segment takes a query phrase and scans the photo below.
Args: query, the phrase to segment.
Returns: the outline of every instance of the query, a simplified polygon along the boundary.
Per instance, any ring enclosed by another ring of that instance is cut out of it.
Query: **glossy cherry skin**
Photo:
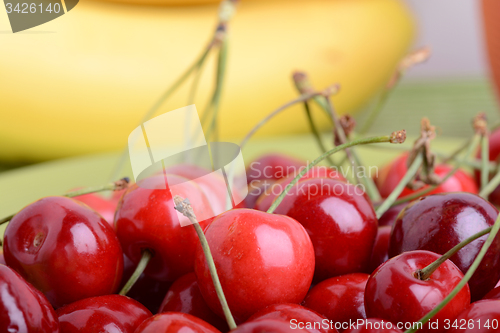
[[[390,239],[391,231],[392,230],[391,226],[379,226],[378,229],[377,235],[371,256],[370,261],[367,272],[371,274],[376,268],[389,259],[388,251]]]
[[[489,137],[489,161],[497,161],[500,154],[500,128],[498,128],[492,132]],[[493,204],[500,207],[500,186],[497,186],[493,192],[489,195],[488,200]],[[475,175],[476,183],[480,186],[480,171],[476,170]],[[476,155],[479,160],[481,157],[481,150],[480,149]],[[490,180],[493,175],[490,175]]]
[[[156,280],[142,273],[139,278],[134,284],[132,288],[128,291],[127,296],[137,301],[143,305],[152,313],[157,313],[163,300],[171,285],[171,282],[161,281]],[[137,267],[133,262],[124,255],[124,271],[119,290],[121,290]]]
[[[216,328],[198,318],[188,314],[182,313],[170,312],[168,313],[164,313],[158,314],[146,320],[136,329],[134,333],[221,333]]]
[[[249,163],[246,171],[247,177],[247,182],[250,183],[255,180],[271,179],[274,180],[280,179],[292,174],[298,174],[307,164],[306,162],[286,155],[273,153],[271,154],[264,155],[257,159]]]
[[[205,321],[220,330],[226,333],[229,329],[225,320],[216,315],[209,307],[203,298],[199,288],[196,276],[193,271],[181,277],[174,282],[166,294],[160,307],[158,313],[169,312],[178,312],[190,314]]]
[[[496,208],[488,202],[478,196],[468,193],[447,193],[428,196],[421,198],[410,205],[400,214],[394,226],[391,236],[389,248],[389,257],[394,256],[405,251],[418,250],[428,250],[436,253],[443,254],[465,239],[482,230],[493,225],[498,215]],[[473,300],[481,299],[487,292],[493,289],[500,277],[500,235],[494,241],[479,267],[469,282]],[[486,235],[464,247],[456,254],[450,258],[463,272],[467,272],[472,263],[479,252],[487,237]]]
[[[235,329],[230,332],[233,333],[282,333],[305,332],[310,332],[310,331],[301,327],[299,322],[295,323],[290,323],[290,321],[286,321],[275,319],[260,319],[255,321],[250,321],[240,325]]]
[[[189,225],[182,227],[177,212],[174,208],[174,204],[171,192],[162,188],[166,184],[163,176],[158,176],[144,179],[140,184],[143,188],[136,184],[129,187],[119,202],[115,218],[115,229],[123,248],[124,253],[135,263],[140,261],[142,249],[148,249],[154,254],[144,273],[152,278],[162,281],[174,281],[181,276],[193,271],[195,248],[199,241],[193,226]],[[196,213],[203,210],[212,212],[208,200],[198,186],[190,182],[184,182],[182,188],[183,192],[182,196],[189,199],[192,206]],[[201,221],[200,225],[205,228],[209,221]],[[156,190],[151,188],[156,186]]]
[[[454,333],[462,332],[465,333],[473,333],[500,332],[500,300],[494,299],[489,300],[483,300],[477,301],[471,304],[455,318],[449,322],[450,328],[447,332]]]
[[[92,193],[79,196],[73,198],[84,203],[97,212],[112,226],[114,221],[114,215],[119,201],[125,190],[113,192],[112,196],[108,198],[101,195],[97,193]]]
[[[345,178],[339,174],[337,170],[332,169],[322,166],[314,166],[303,176],[287,194],[287,196],[293,196],[302,191],[307,191],[307,185],[303,185],[303,181],[312,178],[327,178],[345,181]],[[287,185],[291,183],[296,176],[297,175],[291,175],[278,180],[269,187],[259,198],[256,203],[255,208],[261,211],[267,211],[278,196],[286,189]]]
[[[4,243],[4,252],[6,263],[43,293],[55,308],[86,298],[114,293],[119,285],[123,269],[123,254],[118,240],[111,226],[97,213],[84,204],[72,199],[64,197],[46,197],[27,206],[14,216],[5,230]]]
[[[242,322],[261,309],[276,303],[300,303],[305,296],[311,283],[314,271],[314,250],[310,239],[303,227],[296,221],[288,217],[246,209],[236,209],[224,213],[215,218],[205,232],[207,240],[210,246],[219,277],[230,309],[237,323]],[[209,307],[222,318],[223,313],[200,245],[196,253],[195,270],[200,290]]]
[[[377,177],[374,179],[381,196],[387,198],[407,172],[407,160],[408,154],[405,153],[400,156],[380,170]],[[431,192],[429,194],[452,192],[467,192],[477,194],[478,192],[478,188],[473,177],[459,169],[456,173]],[[447,175],[453,168],[452,166],[444,165],[437,165],[434,171],[438,176],[443,177]],[[402,197],[424,189],[425,189],[425,185],[423,188],[416,190],[405,188],[399,197]]]
[[[81,300],[67,305],[58,309],[57,313],[60,325],[61,333],[92,333],[97,332],[108,333],[133,333],[135,330],[143,321],[152,316],[151,312],[138,302],[126,296],[116,295],[106,295]]]
[[[357,322],[354,328],[350,328],[342,332],[345,333],[403,333],[403,331],[397,328],[397,325],[390,322],[379,319],[370,318],[362,321]]]
[[[59,333],[59,324],[55,313],[52,307],[44,295],[27,282],[16,272],[7,266],[0,264],[0,332],[23,332],[30,333],[34,332],[55,333]]]
[[[378,267],[368,280],[365,292],[365,303],[366,313],[368,317],[384,319],[396,323],[414,323],[424,316],[442,301],[463,278],[462,272],[449,260],[440,265],[432,274],[429,279],[424,281],[417,279],[414,275],[418,269],[422,269],[440,257],[438,254],[428,251],[410,251],[395,257]],[[441,332],[445,330],[442,325],[445,319],[453,319],[470,304],[470,293],[467,284],[443,309],[434,316],[431,322],[438,321],[439,327],[435,329],[430,328],[428,323],[422,327],[422,332]]]
[[[398,205],[391,207],[379,218],[378,223],[379,227],[382,226],[392,226],[396,220],[399,214],[408,204],[409,203],[403,203]]]
[[[334,322],[342,323],[366,318],[364,302],[364,291],[369,275],[362,273],[353,273],[341,276],[330,278],[321,282],[313,287],[306,296],[303,302],[304,306],[318,312]]]
[[[292,196],[286,196],[274,213],[290,216],[302,224],[307,231],[314,245],[316,262],[315,281],[319,282],[327,278],[367,270],[371,253],[377,232],[377,219],[371,202],[367,195],[357,187],[338,180],[317,178],[302,181],[303,191],[297,192]]]
[[[248,321],[255,321],[265,319],[276,319],[291,323],[297,324],[297,326],[301,323],[306,331],[313,333],[334,333],[338,332],[335,328],[330,326],[330,322],[327,318],[312,310],[297,304],[287,303],[275,304],[267,307],[256,313],[249,318]],[[311,327],[306,328],[307,324]]]
[[[500,287],[498,286],[497,286],[489,292],[482,298],[484,299],[500,299]]]

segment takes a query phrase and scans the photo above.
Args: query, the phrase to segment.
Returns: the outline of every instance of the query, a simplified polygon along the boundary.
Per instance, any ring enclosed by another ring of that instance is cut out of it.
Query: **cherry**
[[[380,171],[374,180],[381,195],[383,198],[387,198],[407,172],[407,160],[408,154],[406,153],[400,156],[384,167]],[[451,192],[468,192],[476,194],[478,193],[478,188],[473,177],[461,170],[457,170],[455,174],[441,184],[428,194]],[[436,165],[434,171],[437,176],[444,177],[453,169],[453,167],[446,165]],[[400,198],[427,188],[425,186],[418,190],[412,190],[408,188],[404,189],[400,196]]]
[[[304,328],[300,328],[298,323],[296,324],[286,321],[275,319],[259,319],[259,320],[243,323],[245,324],[240,325],[235,329],[230,332],[233,333],[282,333],[305,332],[313,332]]]
[[[210,246],[219,277],[227,302],[236,322],[242,322],[256,312],[272,304],[279,303],[301,303],[308,290],[314,273],[314,250],[310,239],[303,227],[296,221],[289,217],[276,215],[248,209],[236,209],[226,212],[215,218],[205,231],[207,241]],[[195,270],[200,290],[209,307],[222,318],[223,314],[201,246],[198,246],[195,263]]]
[[[255,180],[265,180],[263,179],[275,180],[286,177],[291,174],[298,174],[299,171],[306,166],[306,162],[286,155],[273,153],[265,155],[251,162],[248,167],[246,172],[247,176],[247,182],[250,183]]]
[[[369,267],[367,271],[369,273],[373,272],[377,267],[389,259],[388,251],[390,239],[391,231],[392,230],[391,226],[379,226],[374,246],[372,252],[370,260]]]
[[[115,234],[109,224],[97,213],[84,204],[72,199],[64,197],[45,197],[27,206],[14,216],[6,228],[4,238],[4,253],[7,264],[19,273],[43,293],[55,308],[85,298],[113,293],[117,290],[123,272],[123,256],[121,247]]]
[[[285,303],[281,304],[275,304],[267,307],[256,313],[249,318],[248,321],[255,321],[263,319],[273,319],[282,320],[288,322],[292,325],[296,325],[298,327],[303,328],[312,333],[334,333],[338,332],[335,328],[330,326],[330,322],[327,318],[312,310],[297,304]]]
[[[254,180],[249,186],[248,191],[249,191],[247,195],[244,200],[244,208],[248,208],[252,209],[256,208],[256,204],[259,199],[275,182],[274,180]]]
[[[430,264],[440,257],[438,254],[428,251],[408,251],[389,260],[377,268],[370,277],[367,283],[365,293],[365,303],[366,313],[368,317],[378,318],[390,321],[394,323],[412,324],[416,322],[430,311],[444,299],[463,278],[463,273],[448,259],[436,269],[428,279],[424,280],[417,278],[416,272]],[[443,324],[445,320],[450,320],[457,316],[470,302],[470,293],[467,284],[452,300],[427,323],[422,326],[422,332],[440,332],[444,330]]]
[[[452,333],[456,332],[471,333],[494,332],[500,332],[500,300],[495,299],[493,300],[483,300],[477,301],[471,304],[454,319],[447,322],[444,324],[450,329],[446,332]]]
[[[362,273],[353,273],[327,279],[314,286],[307,294],[303,302],[304,306],[320,313],[334,322],[342,324],[348,322],[366,318],[364,302],[364,294],[365,288],[369,275]]]
[[[56,314],[48,301],[43,294],[23,279],[20,275],[10,268],[4,265],[0,264],[0,332],[25,332],[29,333],[34,332],[59,333],[59,325]]]
[[[229,329],[226,322],[212,311],[204,300],[199,288],[196,275],[192,272],[181,277],[174,282],[166,294],[159,309],[159,313],[166,312],[180,312],[192,315],[203,320],[222,331],[226,333]]]
[[[370,318],[360,321],[356,322],[355,327],[345,330],[344,333],[402,333],[404,332],[396,327],[398,326],[390,322],[379,319]]]
[[[378,223],[379,227],[382,226],[392,226],[396,220],[399,214],[408,204],[409,203],[403,203],[391,207],[379,218]]]
[[[370,200],[366,194],[357,187],[338,180],[337,179],[307,179],[301,182],[304,190],[299,192],[293,192],[293,196],[286,196],[274,213],[290,216],[302,224],[307,231],[314,245],[316,262],[315,281],[321,281],[330,277],[357,272],[366,271],[377,232],[377,219]]]
[[[97,212],[113,227],[114,217],[118,202],[125,191],[124,189],[120,191],[115,191],[109,199],[105,197],[96,193],[91,193],[75,197],[75,199],[79,201],[84,203]]]
[[[193,271],[195,248],[199,241],[195,231],[191,226],[182,227],[180,223],[181,219],[175,210],[172,195],[168,189],[164,189],[166,181],[162,175],[143,179],[140,186],[136,184],[129,187],[119,202],[115,218],[115,224],[116,232],[125,253],[134,263],[138,263],[141,257],[141,252],[146,249],[152,252],[153,256],[144,273],[152,278],[163,281],[174,281],[181,276]],[[188,182],[183,178],[171,176],[173,180],[183,182],[180,190],[185,192],[183,197],[188,197],[196,211],[207,211],[212,212],[208,200],[199,188],[192,182]],[[199,223],[204,228],[210,221],[203,221]]]
[[[171,312],[167,313],[163,313],[155,315],[146,320],[138,326],[134,333],[208,333],[221,333],[216,328],[198,318],[188,314],[182,313]]]
[[[57,313],[59,320],[61,332],[68,333],[92,333],[97,332],[108,333],[132,333],[143,321],[152,316],[151,312],[138,302],[128,297],[119,295],[107,295],[84,299],[67,305],[58,309]]]
[[[488,142],[489,142],[489,161],[497,161],[500,154],[500,128],[498,128],[490,134]],[[491,203],[497,206],[500,206],[500,186],[498,186],[489,196],[488,198]],[[476,169],[475,175],[476,183],[480,185],[480,172]],[[479,158],[481,157],[481,150],[479,150],[476,156]]]
[[[483,298],[484,299],[500,299],[500,286],[496,286],[496,287],[486,294]]]
[[[496,208],[488,202],[478,196],[468,193],[446,193],[427,196],[412,203],[400,214],[394,226],[391,236],[389,248],[389,256],[394,256],[405,251],[418,250],[428,250],[436,253],[443,254],[465,239],[482,230],[493,225],[498,215]],[[500,277],[500,237],[496,238],[469,283],[473,300],[480,299],[495,286]],[[463,248],[450,258],[463,272],[467,272],[472,263],[479,252],[487,236],[484,236]]]
[[[143,273],[135,283],[131,289],[127,292],[127,296],[135,300],[144,305],[147,309],[153,313],[157,313],[163,300],[164,296],[168,291],[171,284],[170,282],[160,281],[151,278]],[[134,271],[137,265],[136,265],[124,255],[124,270],[122,279],[119,290],[123,287]]]

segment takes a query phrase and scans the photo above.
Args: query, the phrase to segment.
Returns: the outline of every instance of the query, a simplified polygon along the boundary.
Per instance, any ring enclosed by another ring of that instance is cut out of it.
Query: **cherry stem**
[[[489,177],[489,172],[488,168],[489,160],[489,139],[487,134],[483,134],[481,138],[481,175],[480,180],[481,178],[481,190],[485,188],[488,183]]]
[[[346,148],[352,147],[358,145],[362,145],[366,144],[387,142],[394,143],[401,143],[405,141],[406,135],[405,129],[400,131],[394,132],[388,136],[383,136],[360,139],[342,144],[326,152],[307,165],[307,167],[302,169],[299,173],[286,187],[276,199],[266,213],[273,213],[293,186],[314,166],[318,164],[322,161],[328,156],[332,155]]]
[[[105,191],[119,191],[127,188],[129,183],[130,179],[126,177],[114,182],[103,185],[95,187],[90,187],[72,191],[62,195],[62,196],[70,198],[87,194]],[[0,219],[0,225],[9,222],[15,215],[15,213],[4,218]]]
[[[388,210],[402,192],[407,185],[414,177],[422,164],[423,158],[422,154],[418,154],[405,174],[398,184],[383,203],[377,208],[376,213],[378,219]]]
[[[327,150],[324,144],[321,139],[319,132],[316,127],[313,120],[311,111],[309,105],[309,104],[306,100],[304,103],[304,107],[310,128],[311,131],[316,141],[319,148],[322,153],[326,152]],[[331,167],[332,166],[336,165],[335,163],[330,156],[326,158]]]
[[[213,283],[227,322],[231,331],[237,327],[226,300],[217,272],[208,242],[198,222],[189,200],[176,195],[174,198],[175,209],[188,218],[193,225],[199,238],[209,269]]]
[[[492,243],[496,236],[500,228],[500,214],[496,220],[494,224],[491,228],[489,235],[482,247],[479,253],[470,267],[460,282],[455,287],[445,299],[432,310],[418,321],[423,324],[422,326],[426,323],[452,300],[468,282],[478,267]],[[417,331],[419,326],[413,325],[413,326],[418,328],[413,328],[406,331],[403,333],[413,333]]]
[[[483,187],[478,195],[487,200],[488,196],[500,185],[500,172],[497,172],[497,173],[484,188]]]
[[[458,244],[448,251],[443,255],[435,261],[424,268],[416,271],[416,277],[421,280],[425,280],[429,279],[433,272],[443,263],[450,258],[460,250],[467,245],[477,239],[491,232],[492,228],[493,227],[489,227],[469,237]]]
[[[153,256],[151,252],[147,249],[142,250],[142,255],[140,260],[133,273],[128,280],[119,293],[119,295],[126,295],[134,285],[146,268],[148,264]]]
[[[414,200],[418,198],[431,192],[439,186],[445,182],[452,176],[460,169],[460,162],[455,167],[446,174],[440,182],[439,184],[432,185],[425,188],[419,191],[401,198],[394,201],[391,206],[395,206],[406,202]],[[469,145],[467,150],[462,160],[464,161],[471,157],[474,152],[479,144],[480,139],[480,135],[474,135],[471,140],[468,141]]]

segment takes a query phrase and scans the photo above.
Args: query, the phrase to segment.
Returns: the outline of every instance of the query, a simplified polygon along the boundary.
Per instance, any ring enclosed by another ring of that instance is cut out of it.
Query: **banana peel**
[[[127,144],[127,137],[163,92],[199,55],[210,38],[216,22],[218,4],[190,6],[148,6],[81,0],[78,6],[62,17],[31,30],[15,34],[0,34],[0,41],[3,50],[0,54],[0,160],[13,162],[36,161],[123,149]],[[229,28],[230,39],[227,75],[222,96],[219,127],[221,140],[238,140],[269,112],[297,96],[291,77],[293,70],[306,70],[317,89],[339,82],[342,91],[332,99],[339,113],[354,112],[374,96],[390,77],[397,63],[408,50],[415,30],[411,14],[400,0],[310,0],[306,1],[242,1]],[[309,128],[301,105],[297,105],[269,122],[258,134],[268,136],[305,132]],[[213,89],[215,60],[212,56],[205,66],[195,101],[199,114],[203,111]],[[161,114],[187,105],[190,80],[156,113]],[[328,121],[322,111],[316,111],[315,118],[322,128],[328,127]],[[0,20],[0,31],[10,30],[5,20]]]

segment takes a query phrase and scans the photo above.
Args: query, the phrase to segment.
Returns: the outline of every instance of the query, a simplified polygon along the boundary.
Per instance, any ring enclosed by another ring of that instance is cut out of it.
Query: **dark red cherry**
[[[303,302],[304,306],[316,311],[336,323],[343,323],[366,318],[364,302],[364,294],[365,288],[369,275],[361,273],[353,273],[327,279],[314,286],[307,294]]]
[[[489,137],[489,160],[498,162],[498,158],[500,154],[500,128],[498,128],[492,132]],[[500,206],[500,185],[489,195],[488,199],[491,203],[497,206]],[[475,174],[476,183],[479,185],[480,183],[480,172],[476,169]],[[480,159],[481,157],[481,151],[479,150],[476,156]],[[490,175],[490,179],[494,176]]]
[[[261,309],[276,303],[301,303],[308,290],[314,273],[314,250],[310,239],[303,227],[296,221],[288,217],[246,209],[236,209],[224,213],[215,218],[205,232],[228,304],[236,322],[242,322]],[[195,271],[201,293],[211,309],[222,317],[222,310],[200,245],[196,251]]]
[[[388,251],[391,232],[392,229],[391,226],[379,226],[378,229],[377,235],[371,256],[370,261],[369,267],[367,271],[369,273],[373,272],[377,267],[389,259]]]
[[[286,196],[276,210],[275,214],[282,214],[290,216],[302,224],[310,236],[314,246],[316,262],[315,281],[321,281],[330,277],[357,272],[365,271],[368,266],[371,253],[377,232],[377,219],[371,202],[367,195],[359,188],[341,181],[332,179],[317,179],[308,179],[301,182],[304,189],[291,196]]]
[[[407,160],[408,154],[406,153],[400,156],[384,167],[383,167],[375,178],[375,182],[382,197],[386,198],[395,188],[406,173],[407,169]],[[476,194],[478,193],[478,188],[473,177],[459,169],[456,173],[431,192],[429,194],[452,192],[468,192]],[[447,165],[437,165],[434,171],[438,176],[443,177],[447,175],[454,167]],[[400,195],[401,197],[417,192],[406,187]],[[418,190],[422,190],[426,187],[424,187]]]
[[[345,333],[403,333],[403,331],[397,328],[397,324],[394,324],[388,321],[383,321],[385,320],[379,319],[370,318],[363,320],[357,322],[350,328],[342,332]]]
[[[201,294],[195,274],[192,272],[181,277],[174,282],[166,294],[160,307],[158,312],[180,312],[192,315],[205,321],[223,332],[227,332],[229,329],[225,320],[215,314],[209,307]]]
[[[159,309],[164,297],[171,286],[171,282],[159,281],[147,276],[143,273],[135,283],[131,289],[127,292],[127,296],[137,301],[146,307],[146,308],[153,313],[157,313]],[[124,255],[124,270],[122,279],[119,290],[125,285],[135,270],[137,265],[134,263]]]
[[[62,333],[92,333],[96,332],[109,333],[133,333],[135,330],[143,321],[152,316],[151,312],[138,302],[128,297],[119,295],[106,295],[81,300],[67,305],[58,309],[57,314],[59,319],[60,327]]]
[[[292,174],[298,174],[302,168],[306,167],[306,162],[286,155],[273,153],[271,154],[265,155],[249,163],[246,171],[247,177],[247,182],[250,183],[255,180],[259,180],[270,179],[275,180],[280,179]]]
[[[163,313],[155,315],[146,320],[136,329],[134,333],[221,333],[216,328],[198,318],[188,314],[182,313],[170,312],[168,313]]]
[[[181,276],[193,271],[195,248],[199,241],[193,226],[189,225],[182,227],[179,220],[186,217],[180,217],[175,209],[171,192],[165,189],[165,180],[163,176],[156,176],[142,180],[140,186],[136,184],[129,187],[121,199],[115,217],[115,229],[123,248],[124,253],[135,263],[140,261],[142,249],[148,249],[154,254],[144,273],[152,278],[163,281],[174,281]],[[193,183],[185,181],[180,189],[184,198],[188,198],[197,216],[203,216],[199,212],[212,212],[209,202],[199,187]],[[172,175],[172,180],[177,180],[181,182],[186,180]],[[209,221],[201,221],[200,225],[205,228]]]
[[[406,251],[417,250],[428,250],[436,253],[443,254],[465,239],[482,230],[493,225],[498,215],[496,208],[488,202],[478,196],[468,193],[443,193],[424,197],[410,204],[399,216],[392,231],[389,248],[389,256],[394,256]],[[473,300],[480,299],[495,286],[500,277],[500,235],[494,241],[469,283]],[[456,254],[450,258],[463,272],[467,272],[472,263],[479,252],[487,237],[486,235],[464,247]]]
[[[484,299],[500,299],[500,286],[496,286],[496,287],[486,294],[483,298]]]
[[[427,280],[421,280],[416,277],[415,272],[426,267],[441,256],[429,251],[410,251],[390,259],[375,270],[367,282],[365,293],[365,303],[366,313],[368,317],[384,319],[393,323],[411,324],[419,320],[441,302],[463,278],[462,272],[449,260],[440,265]],[[435,315],[431,321],[423,326],[422,332],[444,332],[443,324],[445,320],[451,320],[467,307],[470,302],[470,294],[467,284],[442,310]],[[435,322],[439,323],[437,327],[428,326]]]
[[[455,318],[445,323],[449,329],[447,332],[454,333],[462,332],[463,333],[473,333],[500,332],[500,300],[496,299],[489,299],[487,300],[483,300],[477,301],[471,304]]]
[[[59,307],[81,299],[113,293],[117,290],[123,272],[123,253],[117,238],[109,224],[97,213],[84,204],[72,199],[64,197],[46,197],[27,206],[14,216],[5,230],[4,243],[4,253],[7,264],[22,275],[29,282],[42,291],[54,307]]]
[[[125,191],[126,190],[114,191],[111,197],[105,197],[97,193],[92,193],[74,197],[74,199],[84,203],[97,212],[112,226],[114,221],[114,216],[119,200]]]
[[[282,333],[305,332],[311,332],[304,328],[299,328],[299,323],[295,324],[290,322],[276,319],[260,319],[258,320],[244,323],[240,325],[235,329],[230,332],[233,333]]]
[[[23,279],[20,275],[10,268],[4,265],[0,264],[0,332],[20,332],[33,333],[37,332],[52,333],[59,333],[59,324],[55,313],[52,307],[44,295]]]
[[[250,322],[265,319],[276,319],[291,323],[289,325],[295,325],[299,328],[303,328],[309,332],[314,333],[337,333],[338,331],[333,327],[331,327],[330,322],[327,318],[312,310],[297,304],[287,303],[275,304],[265,308],[251,316],[248,320]]]
[[[382,226],[388,226],[392,227],[392,226],[396,220],[399,214],[408,204],[409,203],[403,203],[398,205],[391,207],[379,218],[378,223],[379,227]]]

